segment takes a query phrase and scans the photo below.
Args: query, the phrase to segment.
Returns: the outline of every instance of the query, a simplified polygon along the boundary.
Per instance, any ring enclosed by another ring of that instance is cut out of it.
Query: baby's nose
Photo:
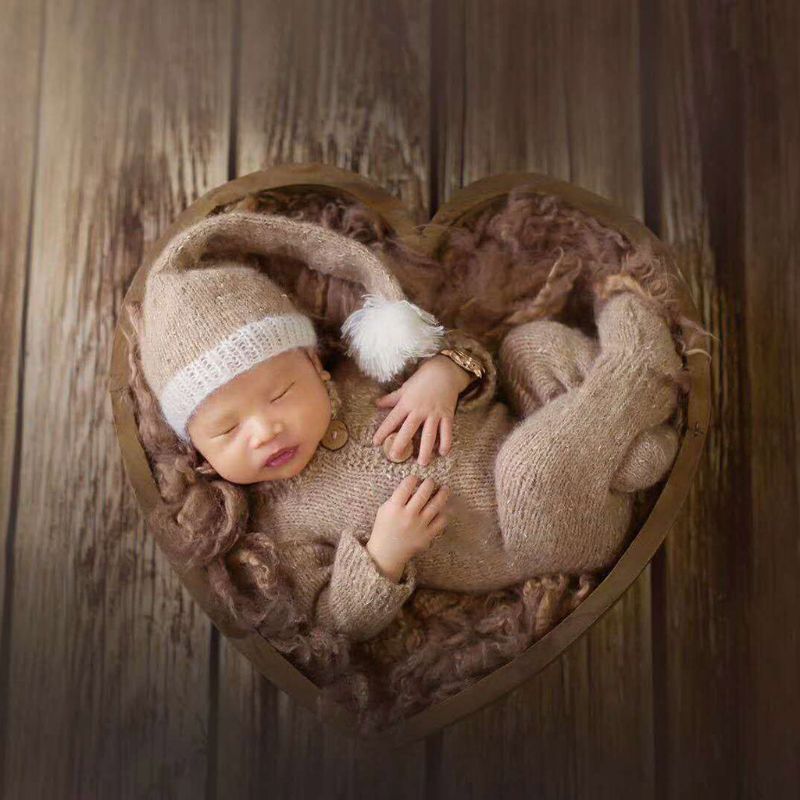
[[[269,442],[281,433],[283,429],[283,424],[278,422],[271,424],[258,421],[255,424],[251,440],[254,447],[257,447],[266,442]]]

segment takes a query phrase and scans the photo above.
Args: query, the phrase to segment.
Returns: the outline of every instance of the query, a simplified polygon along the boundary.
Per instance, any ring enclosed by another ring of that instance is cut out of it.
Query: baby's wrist
[[[393,551],[387,552],[371,538],[366,545],[367,551],[381,573],[390,580],[395,583],[399,582],[402,576],[408,561],[410,557]]]
[[[453,377],[454,385],[459,394],[472,384],[477,380],[477,376],[457,364],[446,355],[436,354],[434,358],[441,360],[442,363],[448,365],[449,370]]]

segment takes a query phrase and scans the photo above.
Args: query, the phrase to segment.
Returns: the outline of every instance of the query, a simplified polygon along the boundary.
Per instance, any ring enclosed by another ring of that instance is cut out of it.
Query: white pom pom
[[[348,316],[341,328],[343,336],[349,339],[348,355],[353,355],[361,371],[381,382],[386,382],[400,372],[409,361],[435,354],[441,348],[445,330],[430,313],[407,300],[394,301],[373,295],[367,295],[363,306]]]

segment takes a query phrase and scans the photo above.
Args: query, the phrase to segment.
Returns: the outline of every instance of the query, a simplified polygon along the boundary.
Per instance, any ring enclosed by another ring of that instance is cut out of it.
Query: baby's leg
[[[580,385],[583,381],[599,351],[599,342],[577,329],[552,320],[538,320],[514,327],[504,338],[498,351],[498,376],[510,406],[519,417],[525,417],[559,395]],[[612,481],[612,489],[623,492],[632,492],[648,488],[661,479],[673,462],[678,446],[678,434],[671,425],[661,424],[641,432],[632,443]]]
[[[494,465],[499,516],[505,547],[523,574],[593,571],[607,567],[616,559],[628,533],[633,499],[627,490],[637,481],[636,462],[628,453],[644,432],[660,427],[674,410],[678,394],[674,379],[682,364],[665,321],[632,292],[613,295],[598,315],[599,349],[580,384],[564,390],[521,420],[501,446]],[[503,353],[520,352],[519,343],[512,340]],[[531,398],[539,391],[528,386]],[[562,368],[561,376],[571,374]]]
[[[519,325],[508,332],[501,343],[498,352],[498,370],[499,380],[513,410],[519,417],[525,417],[560,394],[581,384],[599,350],[598,342],[581,331],[553,320],[538,320]]]

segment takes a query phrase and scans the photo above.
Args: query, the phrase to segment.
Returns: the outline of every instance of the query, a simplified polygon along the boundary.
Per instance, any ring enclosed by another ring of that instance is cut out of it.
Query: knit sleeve
[[[416,588],[416,572],[413,559],[409,560],[399,582],[395,583],[381,572],[369,553],[351,529],[344,529],[337,545],[324,541],[290,540],[281,542],[281,562],[288,571],[294,585],[295,599],[312,624],[343,633],[354,641],[363,641],[373,638],[393,620],[404,603]]]
[[[463,349],[480,362],[484,370],[484,376],[480,381],[476,380],[466,388],[459,397],[458,408],[465,411],[482,407],[490,403],[495,396],[497,385],[497,377],[496,366],[490,353],[484,344],[471,334],[460,329],[454,328],[445,333],[443,348],[448,347]]]

